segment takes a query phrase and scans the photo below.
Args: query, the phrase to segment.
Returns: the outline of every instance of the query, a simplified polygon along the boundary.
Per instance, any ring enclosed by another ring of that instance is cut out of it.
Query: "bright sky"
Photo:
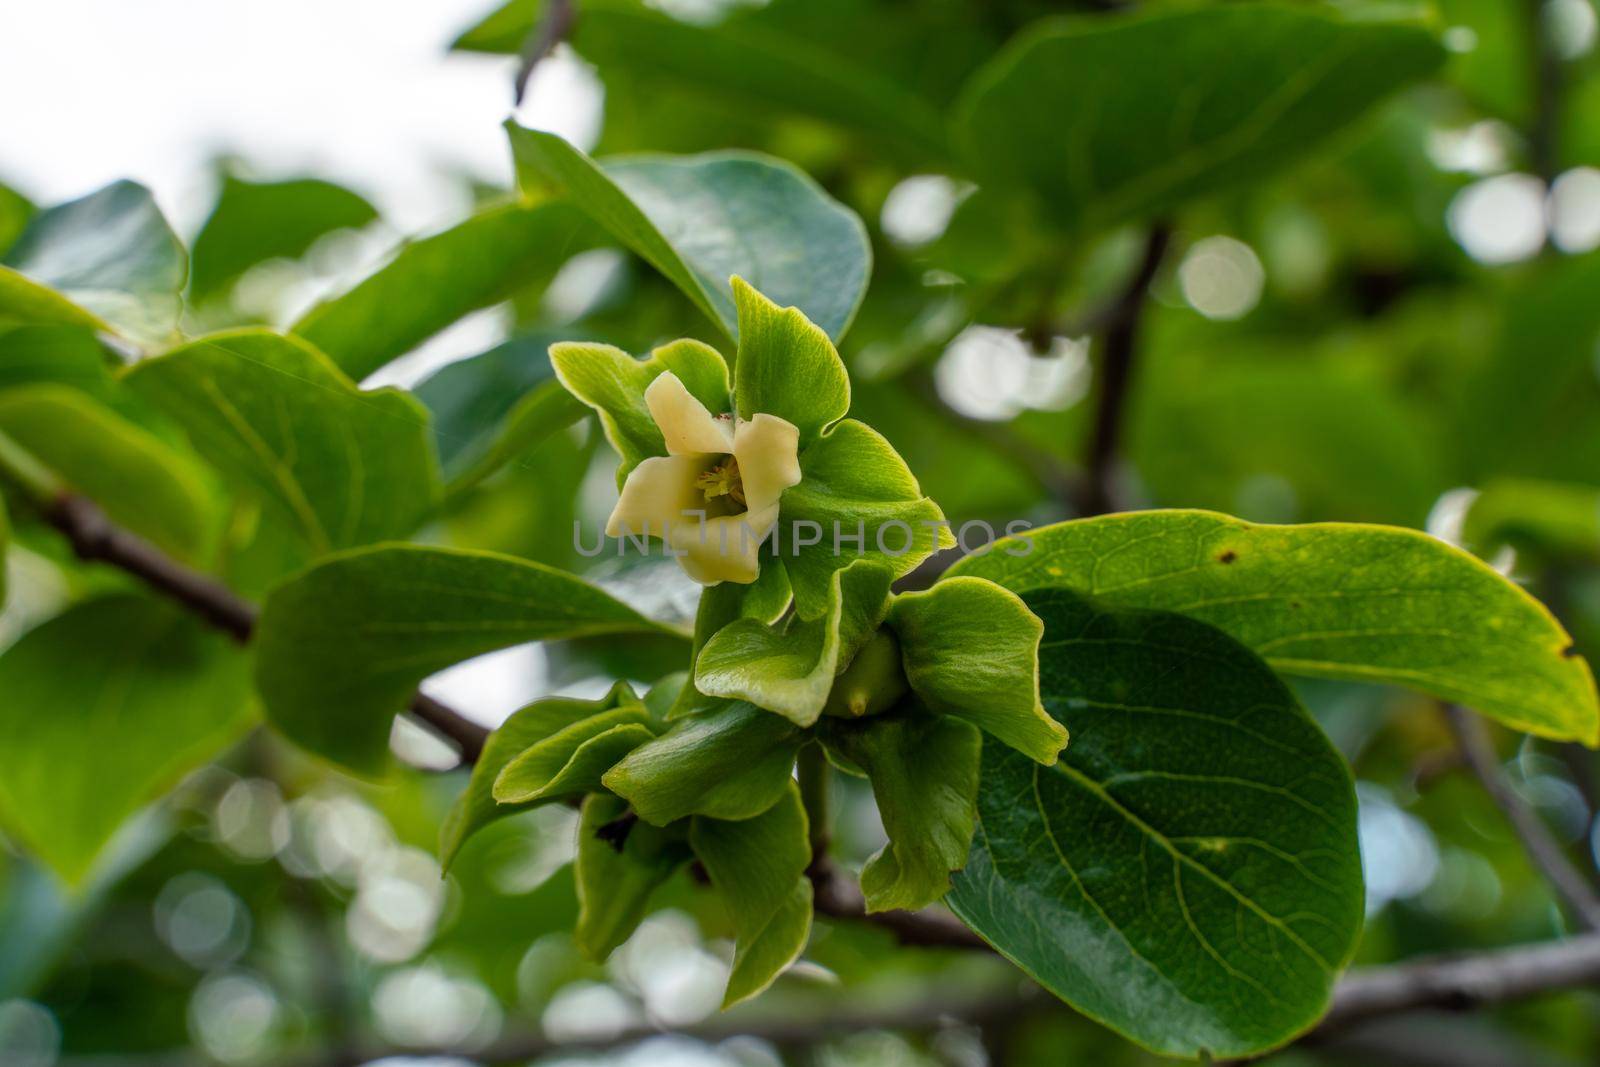
[[[191,234],[210,204],[205,162],[218,153],[236,153],[262,177],[314,174],[347,183],[376,200],[396,228],[406,233],[434,228],[461,214],[464,194],[451,172],[508,182],[509,166],[500,124],[510,111],[512,59],[446,53],[449,40],[493,6],[496,0],[51,0],[7,0],[0,10],[0,180],[45,204],[82,195],[116,178],[132,177],[150,186],[180,229]],[[598,102],[583,90],[583,71],[569,60],[547,65],[534,85],[532,112],[519,118],[591,141]]]

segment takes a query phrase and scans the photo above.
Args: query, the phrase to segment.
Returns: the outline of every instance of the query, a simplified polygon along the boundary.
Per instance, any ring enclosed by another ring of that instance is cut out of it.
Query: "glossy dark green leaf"
[[[309,178],[259,183],[230,175],[224,177],[218,200],[195,240],[191,253],[190,295],[196,302],[218,294],[252,266],[273,258],[296,258],[306,252],[317,239],[336,230],[362,227],[378,219],[377,209],[357,193],[327,181]]]
[[[1064,589],[1036,589],[1025,598],[1046,625],[1041,689],[1046,706],[1072,728],[1073,742],[1055,767],[1043,767],[999,745],[984,746],[978,836],[946,902],[985,939],[1073,1007],[1158,1053],[1201,1058],[1251,1055],[1283,1043],[1315,1023],[1360,934],[1364,901],[1352,780],[1342,759],[1272,670],[1254,654],[1212,626],[1171,613],[1101,608]]]
[[[0,321],[70,324],[123,332],[137,341],[159,341],[173,334],[181,306],[180,295],[187,269],[185,252],[146,188],[123,180],[75,201],[39,212],[0,262]]]
[[[426,410],[410,395],[391,389],[362,392],[320,352],[297,338],[251,329],[213,335],[132,367],[124,380],[185,430],[198,451],[235,484],[249,487],[277,526],[299,544],[302,559],[410,533],[439,497],[439,483]]]
[[[690,822],[689,843],[726,906],[736,934],[734,962],[723,1004],[724,1009],[761,993],[797,958],[806,945],[811,923],[811,885],[805,873],[811,859],[807,817],[797,787],[792,784],[783,798],[761,815],[738,822],[697,817]]]
[[[384,771],[393,716],[403,709],[418,684],[432,673],[476,655],[528,641],[623,633],[673,633],[577,577],[543,565],[495,554],[407,545],[382,545],[331,556],[278,587],[266,600],[256,635],[256,680],[269,718],[284,734],[314,753],[368,775]]]
[[[197,460],[75,388],[46,382],[0,390],[0,430],[70,486],[91,498],[112,518],[185,562],[205,564],[216,546],[222,517],[212,482]]]
[[[481,828],[498,819],[536,806],[542,799],[516,805],[498,803],[493,796],[493,784],[506,765],[532,747],[570,727],[636,699],[625,683],[619,683],[604,697],[596,701],[555,697],[538,701],[515,712],[491,733],[478,760],[474,763],[469,783],[441,824],[439,852],[441,866],[447,871],[467,839]]]
[[[747,703],[735,702],[677,720],[663,736],[634,750],[603,777],[604,785],[631,803],[640,818],[660,827],[692,814],[732,820],[752,818],[779,802],[791,780],[795,756],[803,738],[800,729],[781,717]]]
[[[977,728],[962,720],[928,712],[909,701],[894,713],[852,721],[828,719],[821,735],[831,754],[868,775],[889,841],[862,868],[861,883],[868,911],[921,908],[941,899],[950,887],[950,874],[965,863],[974,833],[981,750],[985,747]]]
[[[1270,527],[1202,511],[1156,511],[1096,518],[1043,527],[958,563],[950,572],[989,578],[1019,593],[1056,586],[1074,589],[1109,605],[1169,610],[1216,625],[1285,673],[1402,685],[1464,704],[1519,729],[1545,736],[1594,742],[1600,737],[1600,712],[1591,671],[1557,621],[1530,595],[1482,562],[1436,538],[1405,529],[1338,523]]]
[[[80,882],[123,821],[237,737],[254,718],[246,653],[228,638],[170,604],[132,595],[85,601],[28,633],[0,657],[0,817],[25,845],[70,882]]]
[[[507,299],[521,289],[546,283],[569,257],[594,245],[596,234],[583,215],[564,203],[530,207],[512,204],[489,208],[440,233],[401,245],[390,262],[348,291],[319,303],[292,326],[292,330],[327,354],[348,375],[358,381],[471,312]]]
[[[1250,181],[1308,153],[1389,94],[1437,69],[1446,54],[1432,34],[1417,24],[1342,16],[1336,10],[1244,3],[1113,16],[1069,18],[1038,23],[975,75],[956,118],[959,143],[970,165],[991,184],[1026,184],[1064,221],[1075,227],[1099,227],[1166,209],[1188,198]]]
[[[686,827],[660,828],[638,820],[617,829],[627,835],[619,840],[609,828],[627,815],[627,803],[611,795],[598,793],[584,799],[579,826],[575,867],[580,910],[574,933],[578,947],[590,960],[601,961],[631,935],[645,915],[650,895],[692,856],[683,837]]]
[[[638,157],[595,162],[555,135],[511,125],[508,129],[522,187],[531,196],[566,196],[625,246],[658,269],[731,338],[737,336],[738,320],[729,278],[739,275],[781,306],[794,306],[835,340],[846,331],[865,292],[871,265],[871,250],[862,221],[791,164],[750,153],[718,153],[687,157]]]
[[[70,386],[115,409],[126,406],[127,398],[115,385],[107,353],[92,331],[79,327],[59,325],[32,325],[10,328],[0,327],[0,389],[39,383],[54,383]]]

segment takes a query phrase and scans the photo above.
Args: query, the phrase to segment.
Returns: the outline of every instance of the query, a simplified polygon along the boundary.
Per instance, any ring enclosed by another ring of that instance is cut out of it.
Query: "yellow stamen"
[[[747,505],[737,460],[731,457],[726,462],[713,467],[699,475],[696,480],[696,485],[703,491],[708,502],[722,496],[726,496],[742,507]]]

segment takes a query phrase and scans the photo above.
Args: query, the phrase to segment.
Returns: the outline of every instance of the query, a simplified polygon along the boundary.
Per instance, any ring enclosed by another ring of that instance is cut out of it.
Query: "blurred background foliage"
[[[570,941],[572,813],[550,808],[492,825],[441,881],[433,850],[439,819],[465,780],[435,741],[401,722],[392,743],[418,769],[379,789],[343,777],[257,730],[126,827],[77,894],[17,852],[0,852],[0,1059],[9,1064],[361,1062],[367,1048],[492,1050],[528,1033],[578,1044],[541,1062],[647,1064],[1135,1064],[1148,1058],[1117,1037],[1022,989],[1020,975],[996,958],[895,948],[882,930],[822,924],[803,963],[758,1002],[718,1018],[731,926],[685,875],[626,946],[603,968],[581,962]],[[1203,506],[1270,523],[1357,519],[1424,528],[1495,561],[1555,608],[1587,657],[1600,653],[1600,60],[1592,0],[1439,0],[1425,15],[1450,52],[1438,75],[1393,97],[1294,166],[1243,173],[1170,211],[1175,236],[1147,308],[1116,490],[1130,506]],[[602,110],[591,154],[755,149],[793,161],[867,221],[876,260],[869,295],[841,349],[855,379],[854,412],[888,435],[953,521],[1052,521],[1076,515],[1095,379],[1093,324],[1139,259],[1138,225],[1075,226],[1025,189],[979,186],[950,147],[947,122],[971,74],[1039,18],[1113,6],[1020,0],[583,0],[573,32],[552,58]],[[599,338],[637,352],[676,336],[718,337],[667,281],[573,214],[516,206],[510,187],[457,178],[474,212],[433,233],[405,233],[361,192],[315,174],[263,177],[250,160],[218,158],[210,211],[179,239],[153,214],[140,277],[173,293],[188,246],[182,331],[292,324],[369,383],[405,385],[429,408],[443,470],[457,475],[509,439],[511,462],[451,494],[425,539],[516,554],[587,574],[667,617],[688,615],[695,594],[668,564],[578,555],[570,531],[608,511],[612,461],[587,422],[524,450],[499,430],[551,372],[543,350],[554,339]],[[1549,938],[1565,923],[1495,807],[1460,765],[1437,711],[1422,699],[1372,687],[1303,683],[1299,691],[1359,777],[1369,922],[1357,962]],[[296,557],[245,508],[220,500],[204,460],[167,421],[110,379],[94,333],[63,324],[0,331],[0,426],[45,448],[73,418],[92,420],[106,478],[138,484],[141,457],[191,471],[188,494],[116,516],[255,595]],[[1600,1053],[1600,1000],[1578,991],[1468,1018],[1404,1017],[1281,1056],[1288,1063],[1591,1064]],[[449,671],[428,686],[490,723],[546,692],[598,695],[615,675],[646,683],[682,666],[671,643],[597,641],[508,650]],[[76,562],[54,534],[16,507],[0,643],[129,580]],[[1588,873],[1595,874],[1597,771],[1591,752],[1499,734],[1508,775]],[[438,46],[505,57],[520,52],[543,16],[544,0],[513,0]],[[872,805],[841,781],[841,858],[857,864],[883,841]],[[15,262],[34,206],[23,189],[0,188],[0,254]],[[642,1025],[711,1032],[581,1052]],[[481,355],[428,343],[472,315]],[[311,309],[385,262],[382,287]],[[128,333],[160,337],[174,325],[144,312]],[[948,1017],[895,1021],[949,1003]]]

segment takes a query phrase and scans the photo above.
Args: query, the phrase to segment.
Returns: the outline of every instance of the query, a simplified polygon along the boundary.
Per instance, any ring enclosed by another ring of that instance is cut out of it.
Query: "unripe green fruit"
[[[893,706],[909,689],[901,661],[898,640],[889,628],[880,628],[859,651],[848,667],[836,678],[823,710],[823,714],[846,718],[858,718],[879,713]]]

